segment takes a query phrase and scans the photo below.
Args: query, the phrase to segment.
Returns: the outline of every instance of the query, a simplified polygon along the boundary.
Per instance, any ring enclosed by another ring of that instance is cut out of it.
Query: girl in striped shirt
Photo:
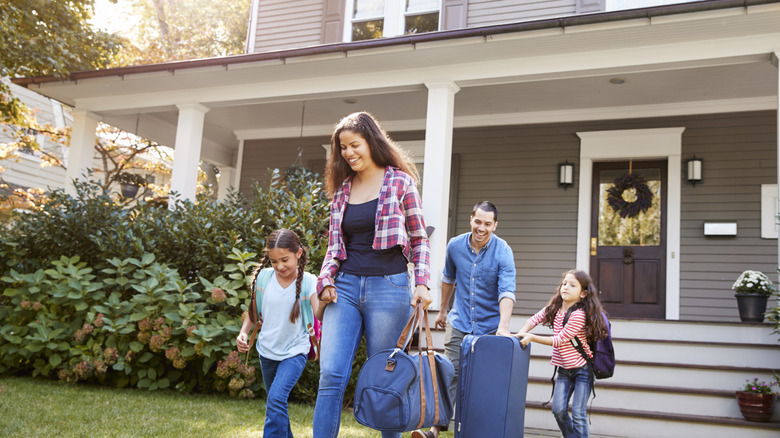
[[[585,272],[576,270],[566,272],[554,295],[545,307],[525,322],[520,331],[516,335],[524,346],[533,342],[553,346],[551,364],[557,368],[557,373],[552,400],[552,411],[564,438],[575,437],[588,437],[587,403],[593,384],[592,374],[584,357],[580,355],[572,344],[572,340],[576,337],[587,355],[592,359],[592,354],[588,341],[594,342],[607,336],[608,332],[601,314],[603,310],[598,297],[598,292],[589,275]],[[540,323],[553,329],[553,336],[543,336],[527,333]],[[567,414],[570,399],[572,403],[572,415]],[[569,316],[564,325],[567,312]]]

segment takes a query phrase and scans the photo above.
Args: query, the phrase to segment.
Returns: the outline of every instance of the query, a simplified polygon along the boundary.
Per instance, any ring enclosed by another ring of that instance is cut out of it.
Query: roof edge
[[[353,42],[325,44],[301,48],[191,60],[120,67],[105,69],[73,72],[68,76],[71,81],[102,77],[116,76],[217,66],[222,66],[227,69],[229,65],[271,60],[283,60],[289,58],[389,47],[408,44],[413,45],[419,43],[504,34],[611,22],[708,11],[776,3],[780,3],[780,0],[709,0],[704,1],[609,12],[602,12],[523,22],[434,32]],[[62,78],[52,75],[12,78],[14,84],[26,87],[35,84],[62,81]]]

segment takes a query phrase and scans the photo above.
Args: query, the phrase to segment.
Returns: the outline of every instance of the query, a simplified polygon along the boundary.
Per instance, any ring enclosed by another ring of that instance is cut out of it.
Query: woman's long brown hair
[[[558,286],[554,295],[545,307],[545,313],[543,321],[543,325],[553,328],[555,316],[562,307],[563,300],[561,294],[561,289],[563,281],[568,274],[572,274],[581,286],[586,295],[573,305],[574,309],[583,308],[586,318],[585,328],[588,341],[596,341],[605,338],[608,334],[608,329],[602,315],[603,309],[598,296],[599,292],[596,287],[591,278],[586,272],[578,270],[570,270],[563,274],[562,279]]]
[[[366,112],[357,112],[344,117],[335,127],[331,139],[331,152],[326,165],[325,178],[326,191],[331,198],[346,178],[355,173],[341,154],[340,134],[344,131],[350,131],[362,137],[368,144],[372,161],[382,167],[392,166],[397,168],[411,176],[417,184],[418,180],[418,172],[416,166],[405,151],[392,141],[372,115]]]
[[[254,279],[252,283],[254,287],[258,274],[269,261],[268,252],[272,249],[286,249],[296,254],[299,249],[302,249],[302,254],[298,261],[298,274],[296,280],[296,298],[291,310],[289,318],[290,322],[294,323],[297,319],[300,313],[300,298],[304,271],[307,261],[307,251],[300,241],[296,233],[288,229],[283,228],[273,231],[267,238],[264,250],[264,256],[261,262],[254,270],[253,275]]]

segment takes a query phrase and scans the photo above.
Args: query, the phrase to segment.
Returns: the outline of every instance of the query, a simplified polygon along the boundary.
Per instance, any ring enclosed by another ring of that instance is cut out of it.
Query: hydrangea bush
[[[746,270],[739,276],[731,288],[738,294],[746,294],[750,293],[766,295],[771,295],[775,290],[773,284],[766,275],[759,271],[750,270]]]

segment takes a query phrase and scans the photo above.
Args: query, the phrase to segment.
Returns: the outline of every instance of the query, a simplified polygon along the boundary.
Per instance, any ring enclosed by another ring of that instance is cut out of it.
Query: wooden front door
[[[595,283],[601,292],[600,298],[608,313],[616,317],[665,318],[666,247],[667,161],[635,161],[594,163],[593,168],[591,238],[590,255],[590,272]],[[616,187],[615,181],[627,175],[644,177],[648,191],[633,189],[631,183],[624,184],[626,188],[618,199],[613,194],[611,206],[609,189]],[[649,207],[644,212],[636,208],[644,199]],[[619,214],[622,208],[624,215]]]

